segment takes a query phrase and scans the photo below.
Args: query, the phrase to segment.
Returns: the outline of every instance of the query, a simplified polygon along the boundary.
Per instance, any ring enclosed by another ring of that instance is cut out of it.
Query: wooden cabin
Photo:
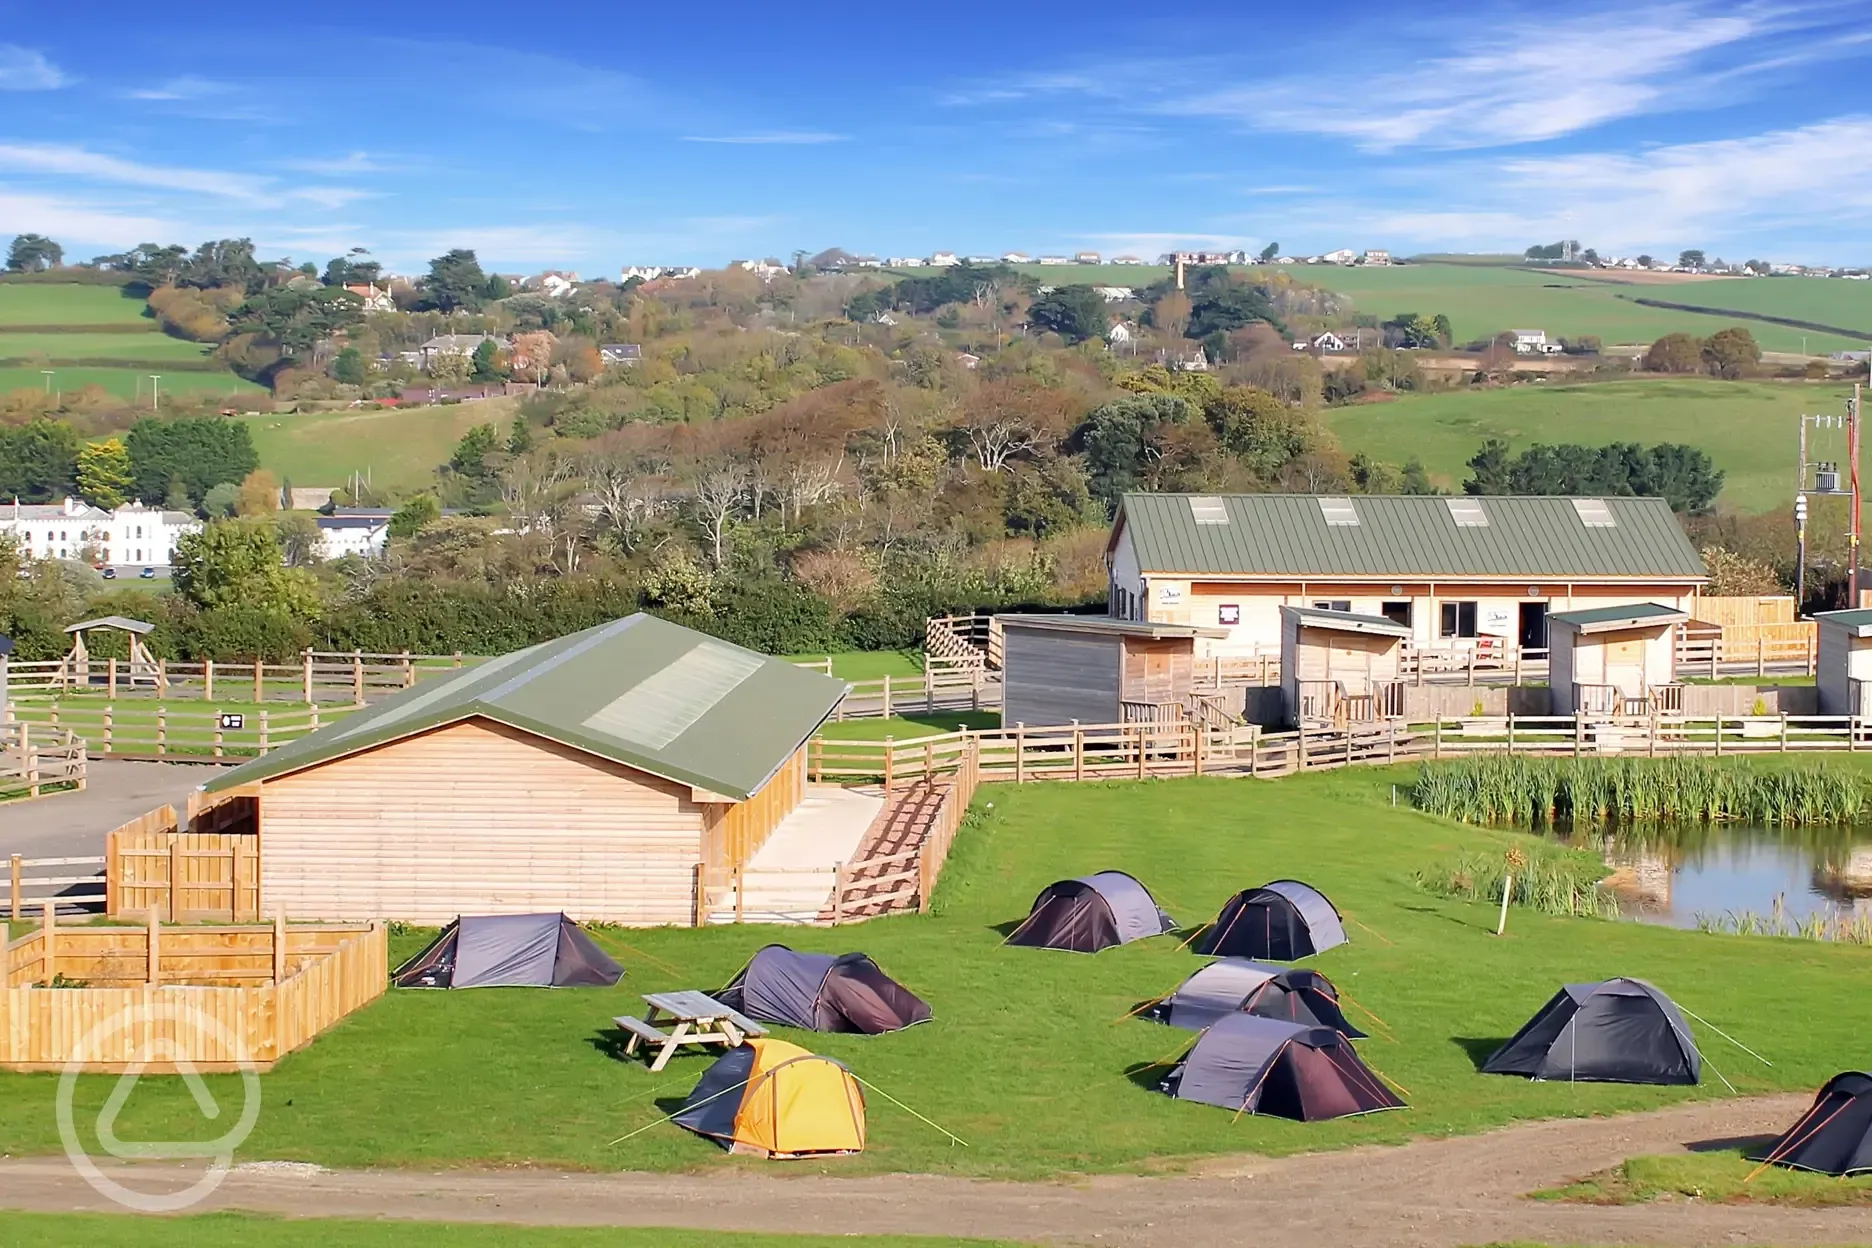
[[[1817,626],[1817,676],[1819,713],[1823,715],[1865,717],[1872,716],[1872,609],[1861,608],[1818,613],[1814,616]]]
[[[1682,687],[1675,676],[1675,629],[1688,618],[1687,612],[1649,602],[1635,606],[1603,607],[1549,616],[1551,709],[1554,715],[1629,716],[1682,712]]]
[[[1050,615],[1000,615],[995,617],[1002,634],[1003,720],[1004,726],[1152,722],[1180,722],[1192,716],[1227,720],[1233,717],[1196,692],[1196,654],[1199,640],[1221,636],[1221,629],[1133,622],[1098,616]]]
[[[1404,644],[1411,634],[1409,626],[1385,617],[1283,605],[1281,615],[1281,676],[1288,723],[1306,727],[1338,727],[1401,718],[1404,714],[1404,685],[1400,678]]]
[[[641,613],[437,677],[224,774],[205,786],[206,821],[222,832],[254,836],[260,865],[261,911],[306,919],[380,918],[435,924],[461,915],[563,911],[576,918],[642,925],[696,923],[699,883],[742,866],[800,801],[806,786],[805,744],[849,688],[830,678]]]

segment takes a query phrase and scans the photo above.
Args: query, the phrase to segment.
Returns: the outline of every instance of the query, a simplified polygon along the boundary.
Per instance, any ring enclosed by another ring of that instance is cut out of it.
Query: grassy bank
[[[1872,798],[1861,767],[1820,763],[1769,766],[1746,761],[1693,757],[1663,759],[1558,759],[1479,755],[1453,762],[1422,765],[1410,792],[1413,805],[1430,813],[1470,823],[1542,826],[1557,822],[1574,824],[1688,822],[1737,822],[1781,826],[1843,825],[1863,820],[1872,809]]]
[[[0,330],[17,325],[146,325],[150,323],[145,298],[121,287],[72,284],[0,283]]]
[[[1872,950],[1522,914],[1496,939],[1492,906],[1426,895],[1410,874],[1459,852],[1495,853],[1526,838],[1390,807],[1390,785],[1411,780],[1409,769],[1360,769],[1267,782],[1232,780],[985,786],[953,853],[933,911],[841,929],[745,928],[606,930],[598,937],[630,970],[616,990],[391,992],[261,1078],[265,1105],[242,1159],[296,1159],[331,1165],[542,1164],[599,1169],[685,1169],[730,1164],[715,1147],[672,1126],[656,1127],[617,1147],[609,1142],[668,1113],[709,1062],[685,1055],[659,1075],[618,1059],[610,1017],[640,1011],[640,992],[720,986],[767,941],[831,953],[861,948],[933,1004],[934,1023],[885,1037],[782,1034],[848,1062],[858,1074],[969,1141],[962,1149],[878,1096],[870,1097],[870,1150],[809,1167],[832,1172],[937,1171],[1033,1179],[1067,1172],[1153,1169],[1239,1149],[1273,1154],[1474,1131],[1522,1119],[1610,1113],[1726,1094],[1717,1080],[1693,1089],[1547,1083],[1481,1076],[1475,1066],[1566,981],[1640,975],[1776,1062],[1771,1070],[1729,1054],[1720,1038],[1702,1037],[1706,1054],[1744,1092],[1815,1087],[1861,1051],[1872,1003],[1838,987],[1872,971]],[[1000,945],[1048,881],[1106,868],[1134,871],[1186,925],[1207,921],[1234,890],[1290,876],[1319,885],[1347,915],[1352,941],[1311,962],[1398,1036],[1359,1042],[1368,1061],[1411,1091],[1404,1111],[1305,1125],[1170,1101],[1148,1087],[1191,1037],[1145,1021],[1118,1021],[1138,1003],[1167,992],[1204,962],[1167,936],[1087,957]],[[56,1152],[55,1076],[0,1074],[0,1138],[14,1155]],[[180,1080],[143,1078],[118,1119],[122,1139],[186,1139],[213,1131]],[[119,1081],[102,1076],[78,1081],[79,1121],[90,1122]],[[394,958],[422,947],[423,932],[395,936]],[[227,1078],[208,1078],[218,1098],[235,1093]],[[1798,1028],[1767,1028],[1772,1018],[1800,1019]]]
[[[1538,1199],[1598,1204],[1630,1204],[1670,1198],[1691,1198],[1711,1202],[1785,1205],[1795,1207],[1872,1206],[1872,1174],[1841,1179],[1774,1166],[1763,1168],[1751,1157],[1771,1141],[1765,1138],[1748,1146],[1674,1155],[1648,1155],[1631,1158],[1614,1168],[1561,1187],[1533,1194]]]
[[[302,487],[339,488],[355,471],[365,476],[378,491],[415,490],[433,485],[435,468],[447,462],[457,443],[475,425],[493,422],[504,431],[513,418],[516,400],[499,398],[456,404],[421,407],[408,410],[358,410],[289,415],[267,414],[241,418],[248,423],[262,466]]]

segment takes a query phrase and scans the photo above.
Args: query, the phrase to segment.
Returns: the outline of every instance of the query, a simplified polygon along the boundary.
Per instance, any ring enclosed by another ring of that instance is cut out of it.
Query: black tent
[[[393,971],[392,982],[398,987],[463,988],[502,986],[613,986],[625,970],[601,950],[581,927],[562,913],[520,915],[461,916],[447,926],[429,946]]]
[[[1763,1154],[1762,1161],[1835,1176],[1845,1176],[1872,1171],[1872,1075],[1853,1071],[1836,1074],[1821,1090],[1811,1108]]]
[[[1174,1097],[1244,1112],[1313,1121],[1401,1108],[1405,1104],[1361,1061],[1349,1040],[1336,1030],[1237,1013],[1223,1017],[1206,1029],[1161,1086]]]
[[[858,952],[839,955],[800,953],[778,943],[761,948],[727,987],[714,995],[719,1001],[754,1019],[816,1031],[876,1034],[897,1030],[931,1019],[931,1010],[925,1002],[885,974],[867,955]]]
[[[1224,905],[1215,920],[1193,947],[1196,953],[1278,961],[1296,961],[1347,942],[1340,916],[1331,902],[1314,887],[1294,880],[1279,880],[1237,894]]]
[[[1137,880],[1124,872],[1108,871],[1074,879],[1058,881],[1040,892],[1027,919],[1006,939],[1006,944],[1093,953],[1103,949],[1175,930],[1176,924],[1155,902],[1147,889]]]
[[[1699,1083],[1701,1058],[1688,1027],[1675,1004],[1661,990],[1641,980],[1620,977],[1601,982],[1565,985],[1519,1032],[1486,1060],[1483,1073],[1524,1075],[1535,1079],[1677,1085]]]
[[[1235,958],[1225,958],[1199,969],[1170,995],[1143,1012],[1147,1018],[1196,1032],[1233,1013],[1244,1013],[1308,1025],[1330,1027],[1353,1039],[1366,1035],[1347,1020],[1339,1008],[1337,990],[1326,977],[1310,970],[1278,967]]]

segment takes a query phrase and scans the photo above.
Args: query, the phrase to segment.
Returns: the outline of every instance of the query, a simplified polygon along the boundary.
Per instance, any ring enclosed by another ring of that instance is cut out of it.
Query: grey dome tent
[[[1238,893],[1223,906],[1216,919],[1193,947],[1198,954],[1282,961],[1300,960],[1347,942],[1347,938],[1338,911],[1323,893],[1307,884],[1292,880],[1277,880],[1260,887]]]
[[[925,1002],[885,974],[867,955],[858,952],[839,955],[800,953],[778,943],[761,948],[727,987],[714,995],[718,1000],[751,1018],[815,1031],[875,1034],[897,1030],[931,1019],[931,1010]]]
[[[578,924],[560,913],[459,917],[447,926],[429,946],[393,971],[392,981],[397,987],[464,988],[511,986],[560,987],[615,985],[625,970],[599,948]]]
[[[1841,1177],[1872,1171],[1872,1075],[1852,1070],[1835,1075],[1819,1092],[1812,1107],[1761,1156],[1764,1162]]]
[[[1337,990],[1327,978],[1314,971],[1274,966],[1236,958],[1223,958],[1196,971],[1170,995],[1143,1012],[1145,1017],[1196,1032],[1231,1014],[1244,1013],[1307,1025],[1331,1027],[1351,1039],[1366,1035],[1347,1020],[1339,1008]]]
[[[1005,944],[1089,953],[1176,930],[1176,922],[1160,909],[1145,886],[1125,872],[1107,871],[1079,878],[1059,881],[1045,888],[1036,899],[1028,917],[1008,937]]]
[[[1679,1009],[1663,992],[1645,981],[1620,977],[1600,982],[1565,985],[1520,1031],[1486,1060],[1483,1073],[1526,1075],[1533,1079],[1675,1085],[1699,1083],[1701,1056]]]
[[[1206,1029],[1160,1087],[1176,1098],[1243,1112],[1315,1121],[1405,1107],[1358,1056],[1349,1040],[1337,1030],[1236,1013],[1225,1016]]]

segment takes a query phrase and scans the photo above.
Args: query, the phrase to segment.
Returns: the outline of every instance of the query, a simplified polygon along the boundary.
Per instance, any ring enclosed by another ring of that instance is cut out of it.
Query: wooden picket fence
[[[146,925],[60,927],[49,904],[39,928],[7,944],[0,986],[0,1067],[15,1070],[62,1070],[74,1063],[85,1072],[114,1072],[134,1067],[152,1073],[175,1073],[184,1062],[198,1071],[265,1070],[386,990],[388,973],[388,934],[384,925],[293,925],[278,916],[271,925],[163,928],[152,915]]]
[[[100,695],[112,700],[134,697],[213,702],[217,699],[311,705],[318,703],[360,704],[410,687],[422,678],[484,661],[474,656],[373,652],[327,652],[307,650],[293,663],[157,660],[151,664],[113,658],[78,660],[69,655],[50,661],[14,661],[7,663],[9,697],[67,697],[80,693]]]
[[[226,711],[217,707],[186,706],[178,708],[161,702],[74,702],[54,703],[14,700],[7,705],[7,719],[0,731],[28,733],[40,758],[41,783],[49,783],[51,760],[57,759],[65,778],[82,778],[84,756],[195,759],[253,757],[315,731],[350,712],[351,706],[329,708],[316,705],[292,708]],[[50,754],[36,743],[49,737],[63,745]]]

